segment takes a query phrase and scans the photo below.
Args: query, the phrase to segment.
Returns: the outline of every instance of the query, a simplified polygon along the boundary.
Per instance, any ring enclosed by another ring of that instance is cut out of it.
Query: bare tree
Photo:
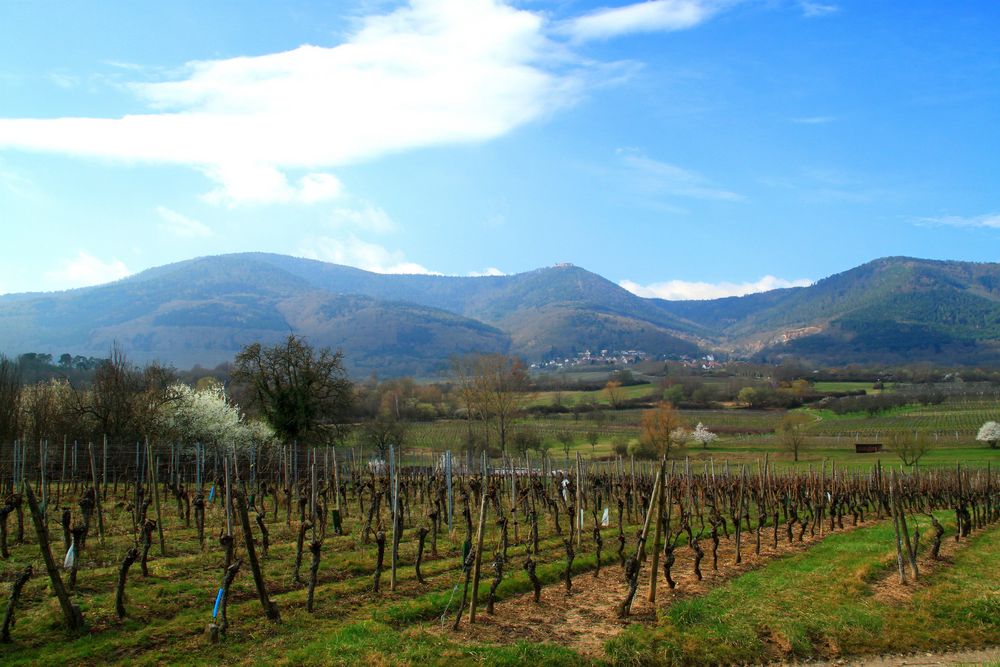
[[[613,409],[618,409],[621,405],[624,399],[624,394],[622,388],[622,382],[611,378],[606,384],[603,391]]]
[[[921,433],[898,432],[892,434],[890,442],[892,449],[902,461],[904,465],[913,466],[917,464],[927,451],[929,447],[927,438],[925,434]]]
[[[505,453],[512,423],[519,414],[530,397],[528,373],[520,359],[499,354],[469,356],[456,361],[453,366],[460,393],[471,415],[476,414],[485,424],[492,424],[496,431],[501,452]]]
[[[805,429],[813,420],[807,415],[799,413],[789,412],[778,422],[777,431],[784,447],[793,453],[793,457],[796,462],[799,460],[799,454],[805,440]]]
[[[105,436],[114,441],[126,441],[139,439],[145,436],[155,437],[158,433],[163,406],[174,399],[169,389],[176,379],[174,370],[154,363],[140,368],[129,361],[122,346],[116,342],[112,345],[109,358],[98,364],[90,389],[73,388],[73,405],[71,409],[76,415],[90,420],[94,438]]]

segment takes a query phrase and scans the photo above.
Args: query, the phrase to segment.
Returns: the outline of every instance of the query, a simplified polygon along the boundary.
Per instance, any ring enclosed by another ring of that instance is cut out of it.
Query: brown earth
[[[915,591],[921,587],[923,578],[938,570],[952,565],[956,554],[968,545],[968,538],[956,542],[954,530],[946,531],[943,537],[938,560],[932,559],[929,552],[929,543],[933,530],[929,525],[922,525],[921,547],[928,546],[917,557],[917,567],[920,579],[913,581],[908,559],[904,561],[907,580],[904,584],[900,582],[898,570],[895,566],[891,572],[872,585],[874,597],[879,601],[895,604],[903,604],[910,601]],[[895,563],[896,554],[893,550],[891,557]]]
[[[803,541],[799,543],[797,525],[794,540],[790,545],[783,528],[779,530],[778,548],[771,548],[772,532],[766,528],[761,533],[761,553],[755,556],[756,533],[744,534],[741,539],[742,564],[735,564],[735,539],[721,537],[718,553],[718,571],[712,569],[711,539],[703,537],[699,540],[706,557],[701,562],[703,579],[698,581],[693,571],[693,552],[683,540],[675,550],[676,561],[671,576],[677,583],[676,589],[670,590],[663,576],[662,559],[658,568],[657,598],[655,606],[648,601],[651,557],[647,557],[640,574],[640,584],[628,619],[618,620],[616,610],[628,590],[618,559],[603,567],[598,578],[592,571],[575,575],[572,580],[572,594],[567,596],[562,582],[543,587],[540,603],[535,604],[531,592],[496,603],[495,615],[486,615],[484,603],[480,603],[475,626],[465,620],[457,632],[435,625],[434,631],[456,636],[462,640],[502,644],[520,641],[558,643],[585,655],[595,657],[602,656],[604,643],[615,636],[631,623],[655,623],[657,611],[668,607],[673,601],[702,594],[728,579],[760,566],[772,558],[802,551],[821,539],[818,527],[815,538],[806,533]],[[615,554],[605,549],[604,558],[614,558]],[[843,530],[852,530],[848,519]],[[510,565],[520,567],[520,561]]]

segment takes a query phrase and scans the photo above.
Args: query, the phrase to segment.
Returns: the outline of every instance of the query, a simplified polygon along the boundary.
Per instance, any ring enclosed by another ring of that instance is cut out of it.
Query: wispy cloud
[[[826,116],[821,115],[817,116],[809,116],[792,118],[791,122],[796,124],[813,125],[827,124],[837,120],[832,116]]]
[[[385,234],[397,230],[397,225],[384,209],[364,201],[360,206],[352,208],[348,207],[335,208],[330,219],[331,225],[336,228],[346,228],[379,234]]]
[[[604,40],[632,33],[674,31],[692,28],[706,21],[727,5],[734,3],[709,0],[648,0],[619,7],[602,8],[564,22],[557,29],[577,41]]]
[[[634,186],[645,191],[687,198],[707,200],[739,201],[745,198],[742,195],[716,186],[698,172],[647,157],[636,149],[624,148],[617,151],[617,155]]]
[[[739,283],[729,282],[710,283],[675,280],[642,285],[626,279],[619,282],[620,286],[638,296],[671,300],[690,300],[713,299],[733,296],[737,296],[789,287],[802,287],[810,285],[813,281],[805,279],[789,280],[767,275],[756,281]]]
[[[206,238],[213,235],[211,228],[201,221],[191,218],[164,206],[158,206],[156,211],[161,220],[159,225],[160,229],[174,236],[182,238]]]
[[[64,289],[90,286],[106,283],[126,277],[132,273],[122,261],[115,259],[104,261],[82,250],[77,253],[76,257],[66,261],[56,268],[44,274],[44,278],[53,289]]]
[[[800,0],[799,6],[804,16],[808,18],[814,18],[828,16],[836,13],[840,11],[840,6],[829,3],[821,2],[814,0]]]
[[[18,196],[28,196],[36,194],[36,187],[33,181],[26,177],[10,169],[4,167],[3,163],[0,161],[0,188]]]
[[[917,224],[928,226],[947,226],[971,228],[981,228],[1000,229],[1000,213],[991,213],[982,215],[965,217],[961,216],[944,216],[916,218]]]
[[[352,233],[343,238],[322,237],[311,240],[301,248],[300,254],[307,258],[351,266],[373,272],[387,274],[427,274],[440,275],[419,264],[407,261],[402,251],[391,251],[378,244],[362,240]]]
[[[59,88],[68,89],[74,88],[81,83],[78,77],[61,72],[50,72],[48,75],[49,80]]]

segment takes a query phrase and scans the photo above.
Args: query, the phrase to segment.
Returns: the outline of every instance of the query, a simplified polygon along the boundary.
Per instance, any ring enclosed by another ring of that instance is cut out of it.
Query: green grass
[[[220,554],[214,541],[200,553],[192,530],[182,528],[173,512],[164,511],[170,556],[151,561],[152,578],[142,579],[136,566],[129,579],[129,617],[120,622],[113,616],[114,555],[128,546],[127,516],[119,510],[108,515],[109,536],[104,546],[93,540],[77,597],[89,626],[85,635],[71,636],[64,632],[33,543],[12,546],[12,560],[0,564],[4,581],[27,562],[34,561],[36,574],[24,591],[13,645],[0,645],[0,665],[68,664],[296,664],[406,664],[565,665],[591,662],[566,647],[526,642],[497,646],[466,642],[450,634],[431,631],[462,578],[457,562],[462,531],[438,541],[442,557],[424,562],[425,586],[414,581],[412,537],[403,541],[397,591],[388,591],[388,571],[383,576],[383,593],[370,591],[374,549],[351,536],[326,537],[315,615],[305,610],[306,590],[292,582],[293,531],[284,525],[284,512],[270,526],[273,547],[263,563],[269,590],[281,609],[281,624],[264,622],[246,564],[234,584],[229,637],[220,645],[210,645],[204,635],[220,574]],[[621,663],[647,663],[678,656],[697,662],[757,660],[774,654],[777,640],[799,657],[836,650],[849,653],[896,647],[923,648],[933,639],[968,647],[999,639],[997,635],[1000,537],[998,529],[976,536],[971,547],[960,552],[955,566],[929,577],[930,585],[915,596],[913,605],[899,608],[877,602],[870,596],[871,583],[892,568],[891,533],[885,524],[832,535],[808,551],[781,559],[740,577],[702,597],[684,599],[670,608],[656,628],[633,628],[609,645],[609,660]],[[537,574],[546,583],[557,585],[564,563],[560,538],[544,530]],[[523,571],[512,567],[498,592],[502,599],[531,589]],[[573,565],[578,574],[594,567],[593,555],[586,543]],[[210,524],[216,532],[223,518],[216,505],[210,509]],[[452,619],[461,591],[456,592],[448,613]],[[496,540],[495,528],[489,523],[488,546]],[[346,522],[356,531],[356,512]],[[489,585],[484,581],[479,589],[484,596]]]
[[[953,566],[942,568],[925,578],[908,605],[883,602],[873,596],[873,584],[893,570],[892,527],[883,524],[831,536],[808,550],[770,563],[760,569],[745,574],[700,597],[684,599],[672,605],[654,628],[634,625],[606,646],[614,664],[728,664],[810,657],[941,649],[950,646],[979,646],[1000,644],[1000,569],[995,566],[1000,547],[1000,528],[996,527],[974,536],[969,547],[959,550]]]

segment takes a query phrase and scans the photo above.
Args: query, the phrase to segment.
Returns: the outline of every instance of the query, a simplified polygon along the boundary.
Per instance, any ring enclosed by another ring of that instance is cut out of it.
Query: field
[[[14,506],[3,516],[9,557],[0,562],[0,579],[11,583],[29,563],[35,569],[20,595],[10,644],[0,645],[0,662],[6,665],[67,664],[521,664],[525,663],[705,664],[851,655],[893,649],[920,650],[1000,644],[1000,570],[991,566],[1000,545],[1000,477],[972,468],[891,477],[888,471],[806,473],[774,466],[671,464],[662,485],[654,463],[624,464],[580,459],[566,489],[531,459],[532,475],[493,469],[485,500],[478,470],[464,471],[454,458],[452,530],[447,529],[446,475],[409,465],[393,479],[391,469],[362,467],[353,455],[316,452],[314,485],[307,451],[285,450],[272,460],[257,456],[254,479],[234,479],[230,494],[211,454],[201,464],[214,482],[205,481],[204,547],[198,542],[198,512],[190,522],[185,502],[199,499],[196,468],[183,452],[178,466],[163,465],[175,452],[154,451],[164,552],[155,529],[142,521],[157,516],[153,488],[128,481],[129,450],[112,451],[109,484],[102,487],[104,539],[74,501],[87,492],[87,466],[62,485],[21,478],[49,501],[47,542],[60,563],[66,550],[59,510],[68,508],[73,526],[89,525],[70,598],[83,615],[83,629],[68,630],[41,558],[31,513],[24,507],[24,535],[19,541]],[[899,513],[923,535],[912,552],[923,576],[898,583],[891,514]],[[227,558],[218,537],[231,531],[240,565],[218,617],[212,614]],[[128,574],[121,618],[116,612],[115,591],[122,559],[133,545],[149,551],[148,577],[134,564]],[[261,581],[281,620],[267,620],[251,570],[250,544],[259,560]],[[399,483],[398,569],[392,574],[392,479]],[[945,530],[940,561],[929,557],[933,534],[929,511]],[[482,555],[476,624],[470,623],[475,555]],[[956,507],[971,508],[968,534],[957,540]],[[531,556],[541,598],[535,604],[525,562]],[[337,534],[332,516],[339,483],[343,534]],[[574,535],[575,506],[585,505],[584,530]],[[243,528],[239,509],[252,500],[262,513],[249,513]],[[221,459],[234,471],[248,470],[247,459]],[[631,584],[638,588],[629,610],[619,618]],[[133,517],[137,490],[142,494],[145,517]],[[733,517],[747,513],[741,544]],[[648,599],[652,572],[659,586],[655,604]],[[225,635],[211,642],[211,623],[217,633],[225,617]],[[292,496],[282,490],[283,480],[297,479]],[[609,526],[596,525],[604,507],[609,509]],[[495,582],[495,610],[485,611]],[[262,527],[267,527],[269,546],[264,554]],[[431,460],[413,451],[413,463]],[[663,520],[649,521],[663,507]]]
[[[923,434],[927,439],[928,451],[919,464],[934,467],[964,463],[983,465],[1000,461],[1000,453],[975,440],[978,429],[986,421],[1000,419],[1000,404],[993,398],[950,398],[940,405],[909,405],[872,416],[865,413],[838,415],[829,410],[799,409],[814,420],[806,428],[806,439],[797,463],[783,447],[775,431],[786,410],[750,410],[735,408],[708,410],[682,410],[681,414],[689,429],[700,423],[721,437],[706,450],[689,442],[684,452],[694,460],[754,464],[767,453],[770,460],[781,466],[806,469],[831,462],[844,466],[868,469],[879,459],[886,464],[899,462],[889,443],[894,434]],[[642,410],[606,410],[597,413],[567,414],[521,418],[513,428],[530,428],[549,441],[549,455],[556,459],[566,456],[563,445],[556,440],[558,433],[569,432],[575,437],[568,454],[608,458],[614,456],[612,445],[616,439],[626,443],[639,437]],[[407,434],[407,446],[426,451],[462,450],[471,424],[461,420],[440,420],[433,422],[411,424]],[[882,455],[855,454],[855,442],[880,442],[886,447]],[[597,445],[592,447],[587,439],[590,432],[598,435]],[[576,400],[568,391],[564,400]],[[478,434],[479,426],[474,423],[470,427]]]

